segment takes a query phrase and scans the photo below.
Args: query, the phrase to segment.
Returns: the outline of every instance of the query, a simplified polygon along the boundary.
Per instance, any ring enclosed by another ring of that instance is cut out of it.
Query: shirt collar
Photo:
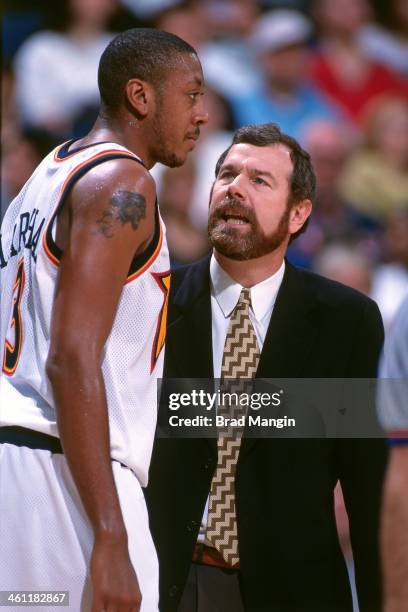
[[[230,316],[236,305],[243,287],[229,276],[218,263],[213,254],[211,258],[210,267],[211,286],[212,292],[221,310],[226,318]],[[272,308],[275,302],[284,275],[285,267],[284,260],[278,271],[263,281],[255,285],[250,289],[252,310],[257,321],[261,321]]]

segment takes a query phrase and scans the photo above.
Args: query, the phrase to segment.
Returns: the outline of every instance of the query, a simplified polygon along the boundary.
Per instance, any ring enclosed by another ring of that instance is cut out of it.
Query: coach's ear
[[[151,85],[145,81],[135,78],[128,81],[125,87],[125,94],[126,104],[129,110],[139,118],[142,119],[147,116],[154,99],[153,89]]]
[[[312,203],[309,199],[305,199],[293,205],[292,206],[289,213],[289,222],[288,224],[289,234],[293,235],[300,230],[309,217],[312,211]]]

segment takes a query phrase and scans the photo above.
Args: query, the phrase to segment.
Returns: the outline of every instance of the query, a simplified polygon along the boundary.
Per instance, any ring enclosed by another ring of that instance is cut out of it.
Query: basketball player
[[[148,170],[158,161],[171,167],[183,164],[199,135],[200,125],[207,121],[202,102],[203,73],[194,49],[173,34],[147,29],[133,29],[118,35],[101,55],[98,78],[102,105],[96,124],[85,138],[63,144],[45,158],[9,207],[3,222],[0,253],[2,316],[1,330],[2,370],[1,374],[0,451],[0,590],[23,591],[69,591],[69,610],[116,611],[157,611],[157,561],[149,530],[141,487],[146,485],[156,418],[156,379],[161,376],[167,303],[170,279],[168,254],[163,226],[156,203],[155,184]]]

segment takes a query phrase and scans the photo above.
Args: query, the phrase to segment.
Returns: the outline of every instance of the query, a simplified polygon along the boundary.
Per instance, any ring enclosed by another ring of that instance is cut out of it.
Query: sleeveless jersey
[[[58,437],[55,408],[52,391],[45,369],[50,343],[51,315],[61,253],[55,242],[56,218],[71,188],[88,170],[108,160],[126,157],[142,164],[138,157],[120,145],[105,142],[69,150],[70,142],[58,147],[44,159],[8,208],[2,224],[0,250],[1,282],[1,332],[2,370],[0,376],[0,426],[17,425]],[[132,469],[142,485],[146,486],[157,415],[157,378],[162,376],[168,293],[170,284],[169,259],[164,227],[156,204],[155,236],[143,254],[134,258],[121,294],[113,326],[104,347],[102,369],[106,391],[110,426],[111,457]],[[94,312],[89,313],[90,318],[97,316],[97,303]]]

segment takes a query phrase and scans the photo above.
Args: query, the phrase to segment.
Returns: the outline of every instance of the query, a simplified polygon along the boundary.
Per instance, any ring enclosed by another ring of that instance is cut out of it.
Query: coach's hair
[[[220,169],[228,153],[234,144],[244,143],[262,147],[279,144],[286,146],[289,150],[291,159],[293,164],[293,170],[289,180],[289,194],[288,205],[292,205],[303,200],[308,199],[314,204],[316,189],[316,179],[309,154],[305,151],[295,139],[284,133],[280,130],[279,126],[273,123],[265,123],[267,124],[249,125],[239,128],[234,134],[232,143],[221,155],[218,160],[216,165],[215,172],[216,177],[218,176]],[[301,229],[291,236],[291,241],[305,231],[307,227],[309,219],[307,219]]]
[[[112,40],[103,53],[99,62],[98,81],[102,107],[108,111],[116,111],[123,102],[126,83],[133,78],[138,78],[150,83],[159,91],[169,71],[175,68],[180,61],[180,56],[187,54],[196,54],[195,48],[174,34],[150,28],[134,28],[119,34]]]

